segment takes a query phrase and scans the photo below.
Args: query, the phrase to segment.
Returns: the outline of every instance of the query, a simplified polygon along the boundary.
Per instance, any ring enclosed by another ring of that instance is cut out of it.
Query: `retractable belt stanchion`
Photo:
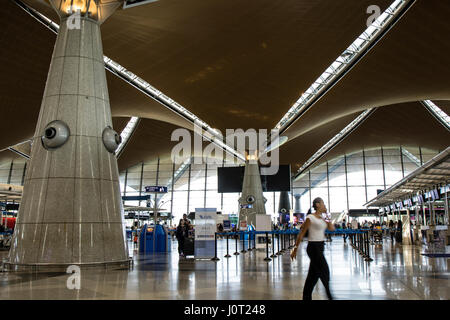
[[[373,261],[373,260],[370,256],[370,244],[369,239],[367,239],[366,250],[366,255],[365,260],[371,262],[369,261]]]
[[[265,256],[264,261],[270,261],[273,259],[269,258],[268,254],[269,256],[268,241],[268,232],[266,232],[266,238],[265,236],[266,246],[266,258]]]
[[[251,239],[252,233],[253,232],[249,231],[248,236],[248,247],[247,245],[248,249],[246,250],[251,251],[252,251],[251,244]]]
[[[272,251],[272,255],[269,257],[274,258],[278,256],[275,253],[275,248],[274,250],[275,245],[274,238],[274,231],[271,232],[272,236],[272,241],[271,245]]]
[[[291,230],[289,230],[288,237],[288,249],[289,249],[293,248],[291,246],[291,236],[292,238]]]
[[[357,244],[358,252],[361,254],[362,253],[361,248],[361,233],[358,233],[358,240]]]
[[[215,233],[215,256],[210,260],[214,261],[218,261],[220,260],[217,256],[217,233]]]
[[[276,254],[279,255],[281,255],[282,254],[280,250],[280,232],[281,231],[277,230],[277,244],[278,250]]]
[[[365,257],[366,255],[366,249],[365,245],[367,234],[367,232],[363,232],[361,237],[362,239],[361,243],[362,249],[362,256]]]
[[[239,255],[240,253],[238,251],[238,243],[239,237],[237,232],[234,233],[235,237],[235,248],[236,252],[235,250],[234,255]]]
[[[229,235],[227,232],[226,239],[226,244],[227,252],[225,256],[223,257],[228,258],[232,256],[229,254]]]
[[[245,231],[243,231],[242,234],[243,237],[242,242],[242,248],[241,253],[246,253],[247,251],[245,249]]]
[[[256,233],[253,239],[253,249],[256,250]]]

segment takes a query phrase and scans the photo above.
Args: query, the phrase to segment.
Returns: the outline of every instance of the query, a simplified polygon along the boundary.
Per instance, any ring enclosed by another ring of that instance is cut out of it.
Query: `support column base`
[[[127,260],[117,261],[104,262],[92,263],[76,263],[54,264],[40,263],[42,264],[15,264],[7,262],[3,263],[3,267],[4,271],[11,272],[50,272],[48,271],[57,272],[66,272],[69,266],[78,266],[81,270],[90,269],[116,269],[125,267],[129,269],[133,264],[132,257]]]

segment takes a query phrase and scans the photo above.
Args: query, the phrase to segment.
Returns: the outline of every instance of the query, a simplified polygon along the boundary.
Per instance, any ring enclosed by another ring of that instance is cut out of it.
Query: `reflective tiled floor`
[[[14,273],[0,272],[0,300],[7,299],[203,299],[257,299],[301,299],[303,286],[308,271],[309,259],[306,254],[306,242],[302,243],[301,254],[295,262],[291,262],[288,252],[270,262],[264,262],[265,251],[254,251],[225,259],[225,240],[220,240],[218,246],[220,262],[205,261],[179,260],[176,240],[172,245],[172,253],[166,254],[139,256],[130,248],[135,260],[134,267],[130,270],[83,270],[81,274],[81,288],[77,290],[67,290],[68,273]],[[403,299],[408,300],[439,299],[450,300],[449,258],[428,258],[422,255],[424,248],[417,246],[401,246],[386,239],[383,245],[371,246],[372,263],[365,262],[361,257],[348,243],[345,245],[341,237],[335,237],[331,243],[326,244],[325,255],[331,270],[331,288],[335,299],[357,300],[366,299]],[[325,291],[319,280],[313,295],[313,299],[326,299]],[[230,253],[234,252],[234,240],[230,245]],[[5,258],[7,253],[0,251],[0,257]]]

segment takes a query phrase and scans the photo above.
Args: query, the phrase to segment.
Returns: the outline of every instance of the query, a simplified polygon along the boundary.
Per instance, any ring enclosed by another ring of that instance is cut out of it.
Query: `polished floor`
[[[219,240],[219,261],[180,260],[177,251],[177,242],[172,243],[172,253],[144,256],[136,254],[130,242],[130,251],[134,258],[134,266],[129,270],[82,270],[79,290],[67,289],[68,273],[36,273],[0,272],[0,300],[11,299],[158,299],[167,300],[176,299],[235,300],[239,299],[258,300],[301,300],[303,285],[308,271],[309,259],[306,254],[306,242],[302,243],[298,259],[291,263],[288,252],[269,262],[264,261],[265,251],[256,251],[225,258],[225,240]],[[342,237],[334,237],[332,242],[326,244],[325,253],[331,272],[331,289],[335,299],[356,300],[390,300],[394,299],[409,300],[450,300],[450,260],[446,258],[429,258],[420,254],[425,251],[423,247],[402,245],[391,243],[390,239],[384,240],[384,245],[371,245],[372,263],[365,262],[349,243],[344,243]],[[326,299],[324,287],[319,281],[313,294],[313,299],[320,300]],[[230,242],[230,253],[234,252],[234,242]],[[7,253],[0,251],[0,258],[5,258]]]

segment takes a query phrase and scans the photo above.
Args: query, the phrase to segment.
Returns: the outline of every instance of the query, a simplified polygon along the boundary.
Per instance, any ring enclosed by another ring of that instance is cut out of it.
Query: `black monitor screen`
[[[6,211],[14,211],[19,210],[19,204],[13,204],[9,203],[7,204],[6,205]]]
[[[245,166],[238,167],[218,167],[218,193],[229,193],[242,192],[242,188]],[[291,184],[290,181],[291,177],[290,170],[290,165],[280,165],[277,174],[273,175],[261,175],[261,179],[262,187],[264,192],[290,191]]]

